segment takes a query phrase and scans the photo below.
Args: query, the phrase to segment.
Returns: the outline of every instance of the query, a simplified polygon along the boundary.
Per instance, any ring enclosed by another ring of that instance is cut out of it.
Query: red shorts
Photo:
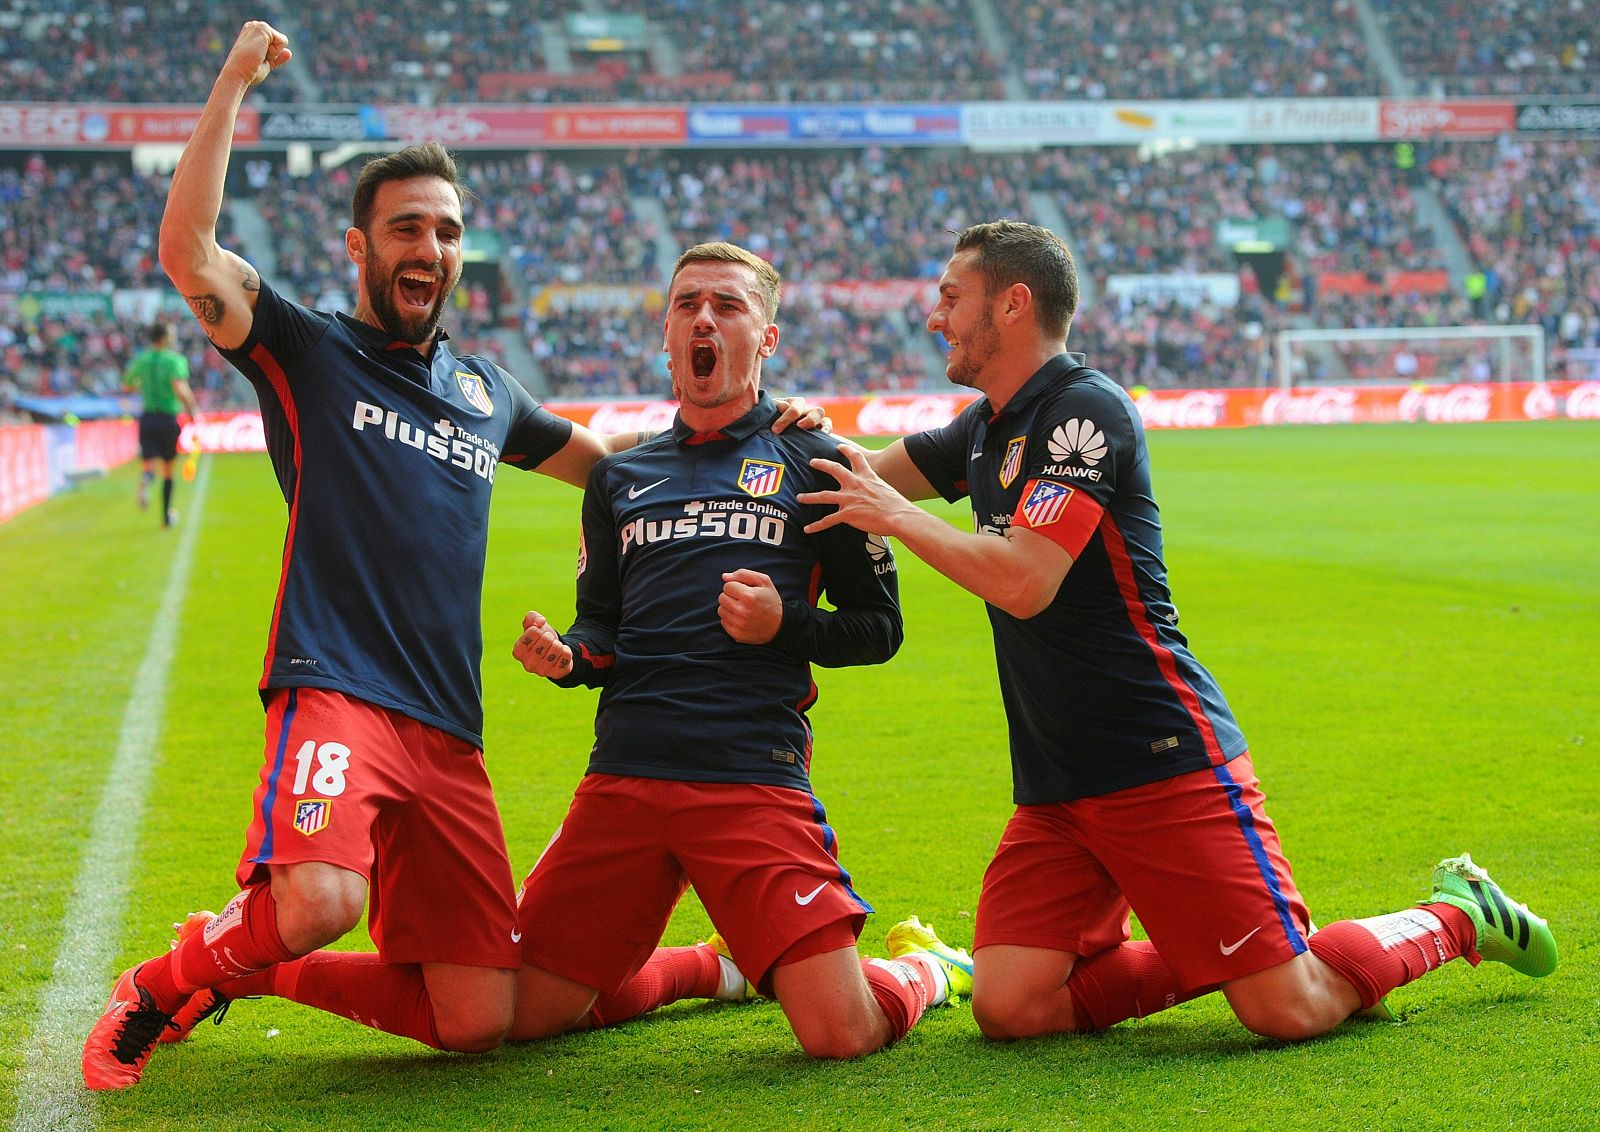
[[[267,705],[266,755],[253,801],[253,818],[236,878],[241,886],[264,880],[267,866],[320,861],[362,874],[370,886],[369,931],[385,960],[397,963],[437,962],[515,969],[521,964],[513,934],[516,920],[512,875],[502,827],[480,750],[443,731],[359,699],[314,687],[273,690]]]
[[[1297,892],[1247,753],[1223,765],[1100,796],[1064,803],[1018,807],[986,872],[976,917],[974,949],[1000,944],[1048,948],[1087,957],[1130,939],[1130,910],[1187,992],[1213,986],[1283,963],[1307,949],[1308,913]]]
[[[524,962],[608,994],[620,989],[649,959],[686,887],[691,883],[744,973],[758,987],[765,986],[768,972],[794,945],[841,921],[848,923],[848,939],[857,938],[870,907],[854,891],[836,856],[836,840],[818,799],[803,790],[759,785],[692,782],[592,774],[582,780],[564,821],[526,879],[519,900]]]

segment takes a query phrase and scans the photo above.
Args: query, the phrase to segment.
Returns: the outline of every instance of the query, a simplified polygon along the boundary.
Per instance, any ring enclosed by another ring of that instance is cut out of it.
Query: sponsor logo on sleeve
[[[896,565],[887,536],[869,533],[866,537],[866,548],[869,556],[873,563],[874,573],[880,575],[896,570]]]
[[[759,498],[775,494],[780,488],[785,470],[784,465],[775,462],[747,459],[743,462],[738,478],[738,486],[750,496]]]
[[[311,836],[327,827],[331,813],[331,802],[324,798],[297,801],[293,826],[304,835]]]
[[[999,472],[999,481],[1002,487],[1008,487],[1017,477],[1021,469],[1023,454],[1026,444],[1026,435],[1010,439]]]
[[[457,370],[454,377],[470,405],[487,415],[493,415],[494,407],[488,393],[482,376],[471,372]]]
[[[1037,528],[1052,524],[1060,518],[1075,491],[1072,487],[1046,480],[1036,480],[1022,505],[1021,510],[1030,527]]]
[[[1043,468],[1043,474],[1098,482],[1104,474],[1096,467],[1108,452],[1105,436],[1091,420],[1072,418],[1056,428],[1051,434],[1047,443],[1047,450],[1054,463]]]

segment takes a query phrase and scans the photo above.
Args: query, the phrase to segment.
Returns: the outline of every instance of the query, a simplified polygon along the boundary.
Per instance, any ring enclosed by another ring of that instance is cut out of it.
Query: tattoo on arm
[[[260,278],[253,268],[248,268],[247,264],[247,270],[242,283],[243,289],[247,292],[259,292],[261,288]]]
[[[185,300],[194,315],[205,329],[220,323],[225,312],[225,304],[217,294],[185,295]]]

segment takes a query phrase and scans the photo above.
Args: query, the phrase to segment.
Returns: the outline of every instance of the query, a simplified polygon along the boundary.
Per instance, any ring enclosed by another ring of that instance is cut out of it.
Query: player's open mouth
[[[402,298],[407,305],[423,309],[429,309],[434,302],[438,285],[438,277],[432,274],[418,271],[410,271],[401,274],[399,278],[399,290]]]
[[[697,345],[692,348],[691,355],[691,364],[694,375],[699,378],[705,378],[710,376],[715,368],[717,359],[715,350],[710,345]]]

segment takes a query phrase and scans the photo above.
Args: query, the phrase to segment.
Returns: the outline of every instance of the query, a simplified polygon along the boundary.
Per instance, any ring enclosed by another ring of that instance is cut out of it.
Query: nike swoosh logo
[[[639,496],[668,481],[672,477],[664,477],[664,478],[648,485],[643,486],[635,485],[630,486],[627,495],[630,500],[635,499]]]
[[[513,930],[510,934],[512,942],[516,943],[520,943],[522,936],[521,930]]]
[[[980,459],[983,455],[983,450],[974,450],[971,454],[971,459],[974,460]]]
[[[1223,944],[1219,941],[1219,950],[1224,957],[1232,955],[1250,939],[1262,929],[1258,926],[1249,933],[1230,946]]]
[[[827,882],[823,882],[805,896],[801,896],[797,890],[794,894],[794,899],[797,905],[804,906],[809,905],[823,889],[827,887]]]

